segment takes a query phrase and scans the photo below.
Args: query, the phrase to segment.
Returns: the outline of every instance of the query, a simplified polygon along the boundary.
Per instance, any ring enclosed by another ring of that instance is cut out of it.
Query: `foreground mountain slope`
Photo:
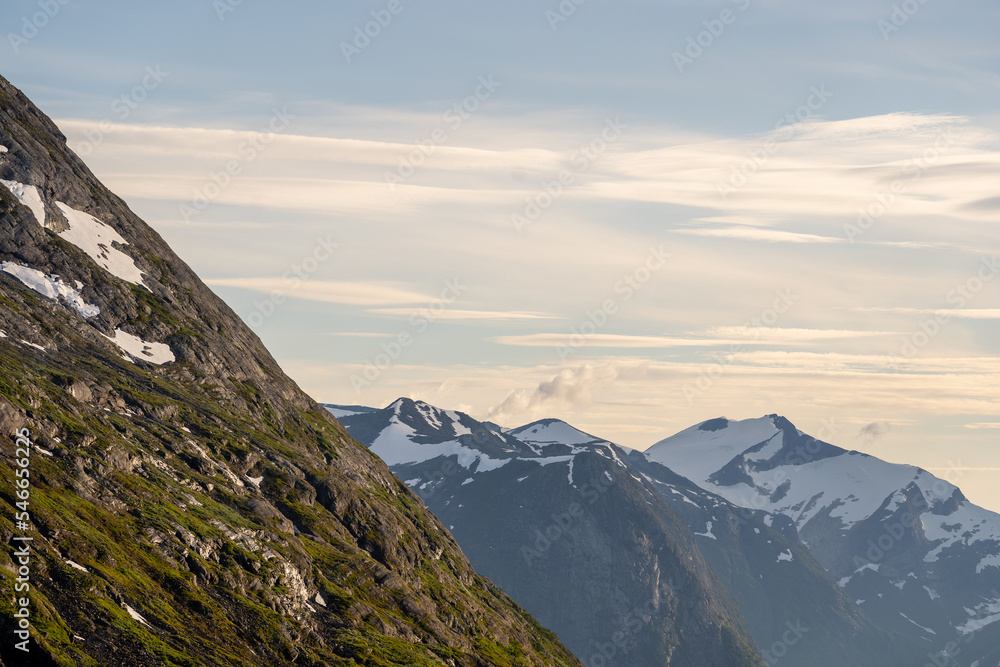
[[[589,666],[616,665],[623,667],[745,665],[760,665],[754,643],[736,606],[698,550],[691,532],[662,497],[626,463],[624,450],[552,419],[503,433],[460,412],[441,410],[422,402],[402,399],[379,411],[331,407],[354,435],[389,463],[396,474],[419,492],[433,511],[448,525],[475,565],[550,628]]]
[[[782,417],[772,415],[760,419],[733,421],[722,418],[696,425],[651,447],[644,454],[741,507],[753,509],[787,522],[852,599],[877,623],[921,643],[927,652],[958,666],[997,664],[1000,657],[1000,516],[971,504],[957,487],[916,467],[888,463],[868,455],[843,449],[808,436]]]
[[[123,202],[107,190],[69,149],[57,128],[14,87],[0,78],[0,422],[6,444],[0,457],[0,527],[7,545],[2,574],[4,590],[14,590],[16,537],[33,536],[30,564],[32,630],[27,665],[464,665],[579,665],[574,657],[498,588],[473,570],[449,533],[389,470],[286,377],[257,338]],[[13,524],[17,502],[13,432],[31,431],[29,529]],[[0,659],[5,665],[25,664],[24,653],[14,648],[12,597],[0,598]]]

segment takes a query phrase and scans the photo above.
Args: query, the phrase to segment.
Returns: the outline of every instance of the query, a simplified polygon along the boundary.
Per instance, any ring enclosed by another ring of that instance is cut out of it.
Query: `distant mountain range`
[[[998,665],[1000,638],[1000,516],[970,504],[955,487],[913,467],[891,464],[811,438],[777,415],[741,422],[718,419],[699,424],[642,452],[628,450],[551,418],[509,430],[417,401],[400,399],[384,409],[327,405],[355,437],[385,460],[451,530],[472,563],[547,626],[590,667],[602,665],[736,664],[740,662],[689,662],[717,634],[713,645],[739,646],[749,637],[766,663],[810,667],[921,667],[925,664],[974,667]],[[708,635],[701,631],[706,615],[713,624]]]
[[[862,453],[845,450],[807,436],[782,417],[774,416],[745,421],[711,420],[657,443],[644,453],[647,458],[672,468],[702,487],[738,505],[790,520],[800,539],[866,614],[881,626],[942,650],[952,644],[961,649],[952,664],[996,665],[1000,659],[1000,533],[1000,515],[971,504],[955,486],[916,467],[889,463]]]
[[[585,664],[633,666],[680,665],[695,667],[761,665],[754,642],[737,606],[696,546],[691,532],[651,484],[633,473],[623,450],[558,422],[543,422],[506,432],[457,412],[440,410],[424,403],[401,399],[383,410],[332,409],[352,434],[390,464],[391,469],[421,496],[452,533],[475,565],[557,635]]]

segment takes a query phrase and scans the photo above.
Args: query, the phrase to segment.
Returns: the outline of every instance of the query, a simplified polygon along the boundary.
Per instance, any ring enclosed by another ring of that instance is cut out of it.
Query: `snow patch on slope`
[[[414,403],[414,405],[417,411],[424,417],[428,424],[429,424],[437,430],[443,429],[443,424],[436,414],[437,410],[432,406],[423,402],[418,401]]]
[[[1000,554],[995,554],[983,558],[977,566],[976,573],[980,574],[988,567],[1000,568]]]
[[[760,451],[747,454],[744,459],[751,462],[762,461],[766,461],[779,453],[783,445],[784,434],[780,432],[767,441],[767,443]]]
[[[455,432],[456,436],[467,435],[472,435],[472,430],[466,426],[460,423],[461,416],[457,412],[449,410],[445,412],[452,421],[452,426]]]
[[[70,287],[61,281],[60,277],[56,275],[47,276],[40,271],[29,267],[11,262],[1,262],[0,270],[15,277],[26,286],[45,297],[54,300],[62,297],[86,319],[100,314],[100,308],[95,305],[87,304],[77,290]]]
[[[979,605],[974,609],[965,609],[969,616],[969,620],[964,624],[956,628],[960,634],[966,635],[977,632],[986,626],[1000,621],[1000,600],[990,600]]]
[[[7,187],[20,203],[31,210],[39,224],[44,227],[46,219],[45,208],[40,194],[37,187],[23,184],[13,181],[4,180],[0,179],[0,183]]]
[[[65,563],[73,568],[86,573],[89,573],[89,570],[85,567],[71,560],[66,560]]]
[[[127,603],[123,603],[124,608],[131,618],[144,625],[148,627],[152,627],[146,619]]]
[[[500,460],[491,458],[483,453],[465,446],[456,440],[439,443],[416,444],[411,438],[417,432],[410,426],[393,419],[389,426],[383,430],[369,448],[389,466],[404,464],[421,463],[442,456],[456,456],[460,465],[468,470],[479,460],[477,472],[483,472],[500,468],[509,463],[511,459]]]
[[[714,540],[718,540],[717,539],[712,530],[713,526],[713,521],[706,521],[706,533],[694,533],[694,535],[709,538]]]
[[[114,229],[90,215],[72,208],[62,202],[56,202],[57,206],[67,219],[71,228],[58,235],[81,249],[106,270],[117,277],[130,283],[145,286],[142,277],[142,273],[130,256],[115,248],[112,244],[129,245]]]
[[[946,516],[926,514],[922,515],[922,527],[927,540],[940,542],[936,547],[924,557],[924,562],[936,562],[945,551],[954,545],[970,545],[974,543],[986,541],[1000,542],[1000,517],[992,512],[965,501],[960,503],[955,511]],[[992,555],[983,559],[977,567],[977,573],[981,573],[985,567],[996,566],[1000,567],[1000,556]],[[939,485],[946,483],[939,480]]]
[[[115,337],[103,336],[113,342],[122,350],[133,357],[158,365],[173,362],[177,359],[167,344],[143,341],[141,338],[125,332],[120,329],[115,329]]]
[[[912,619],[904,613],[900,612],[900,616],[911,623],[927,633],[934,635],[938,634],[933,630],[921,625]]]

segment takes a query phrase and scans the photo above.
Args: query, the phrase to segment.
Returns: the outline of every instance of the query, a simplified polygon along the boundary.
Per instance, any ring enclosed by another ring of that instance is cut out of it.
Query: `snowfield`
[[[112,244],[128,245],[127,241],[112,228],[90,215],[72,208],[62,202],[56,202],[57,206],[67,219],[70,229],[60,233],[59,236],[81,249],[103,268],[117,277],[130,283],[145,286],[142,278],[142,274],[131,257],[113,246]]]

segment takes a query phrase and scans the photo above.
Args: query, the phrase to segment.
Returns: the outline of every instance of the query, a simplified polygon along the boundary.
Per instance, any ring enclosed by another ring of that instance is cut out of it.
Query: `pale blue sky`
[[[587,0],[552,28],[559,2],[244,2],[203,0],[145,3],[69,0],[32,35],[44,3],[8,0],[0,10],[7,34],[2,73],[52,116],[98,175],[152,225],[254,327],[287,370],[319,401],[383,405],[403,394],[515,425],[542,416],[560,416],[589,431],[640,449],[701,419],[783,413],[808,432],[833,422],[835,444],[936,469],[976,499],[1000,510],[1000,493],[993,491],[1000,420],[1000,285],[989,262],[1000,247],[996,182],[1000,155],[998,6],[984,1],[867,2],[664,2]],[[349,63],[341,46],[373,20],[372,11],[392,19]],[[390,367],[363,374],[396,341],[401,347]],[[267,293],[277,287],[288,296],[268,318]],[[306,279],[294,285],[281,277],[305,261]],[[678,68],[690,38],[707,46]],[[602,326],[580,341],[571,335],[593,319]],[[797,112],[802,123],[774,132],[777,121]],[[280,132],[266,144],[254,133],[269,124]],[[421,139],[437,145],[430,156],[413,150]],[[924,338],[935,314],[949,321]],[[215,195],[205,209],[190,213],[204,194]],[[432,322],[419,310],[433,307],[443,313]],[[870,222],[859,221],[858,209],[876,212]],[[238,175],[219,177],[231,162]],[[745,327],[755,317],[770,327]]]

